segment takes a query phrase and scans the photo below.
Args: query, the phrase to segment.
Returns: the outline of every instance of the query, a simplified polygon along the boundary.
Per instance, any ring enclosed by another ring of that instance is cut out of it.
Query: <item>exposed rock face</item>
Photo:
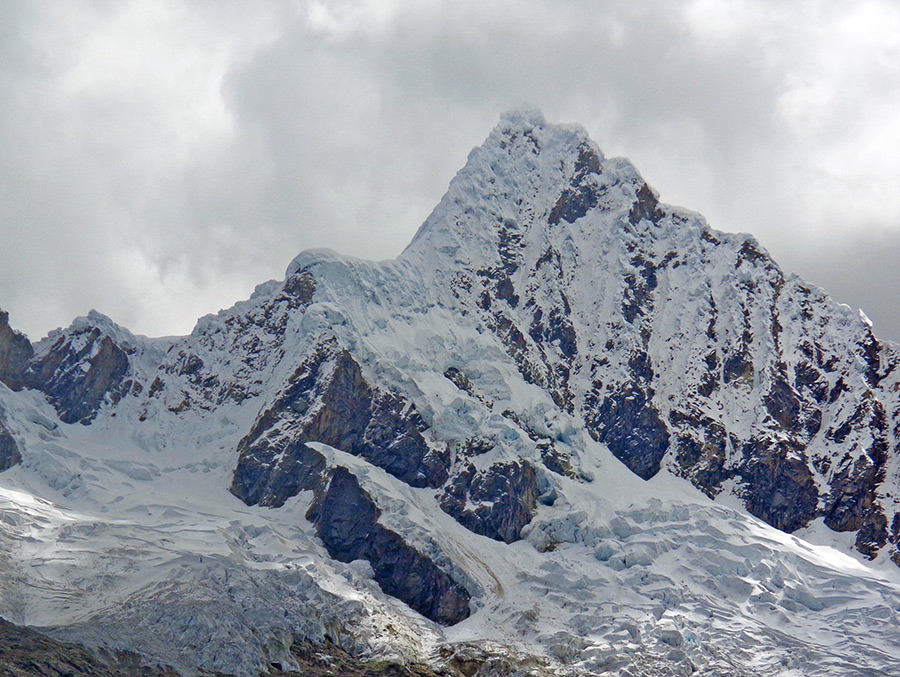
[[[385,677],[506,677],[512,675],[527,675],[537,677],[549,676],[553,672],[548,668],[542,670],[549,661],[527,656],[521,657],[497,651],[499,647],[491,647],[496,653],[475,644],[465,643],[443,646],[438,651],[441,667],[428,667],[422,664],[405,665],[389,661],[364,661],[352,657],[331,642],[313,643],[306,640],[292,644],[291,652],[297,663],[297,669],[282,674],[292,677]]]
[[[580,145],[577,150],[578,154],[574,167],[574,171],[569,185],[564,190],[548,215],[548,222],[551,226],[559,224],[561,220],[573,223],[597,206],[603,191],[601,183],[595,179],[602,171],[600,158],[590,144],[585,142]]]
[[[500,125],[454,181],[448,199],[427,221],[403,256],[434,272],[434,280],[449,287],[466,315],[479,317],[500,342],[526,382],[543,388],[562,410],[577,413],[587,431],[641,478],[650,478],[665,468],[685,477],[711,497],[730,485],[751,512],[778,528],[793,531],[821,517],[834,529],[857,531],[859,551],[871,556],[881,547],[896,537],[887,528],[897,508],[885,505],[886,460],[900,447],[896,422],[899,354],[895,346],[879,343],[864,320],[796,277],[787,277],[752,238],[712,231],[700,218],[664,204],[626,160],[603,158],[584,136],[525,118]],[[447,274],[451,261],[471,261],[470,269]],[[471,387],[451,373],[461,391]]]
[[[817,514],[818,494],[812,474],[804,461],[798,457],[796,450],[789,447],[777,446],[766,448],[750,442],[744,449],[745,462],[739,467],[747,510],[752,514],[780,529],[790,532],[807,525]]]
[[[247,503],[278,506],[301,490],[313,488],[324,465],[322,457],[303,444],[312,441],[321,442],[364,458],[412,486],[439,486],[448,478],[449,460],[446,452],[431,449],[422,434],[427,427],[413,405],[387,391],[370,387],[363,377],[359,366],[346,350],[331,340],[320,344],[295,372],[273,401],[259,416],[250,433],[238,444],[239,458],[231,491]]]
[[[323,456],[301,441],[271,440],[261,440],[255,444],[239,447],[241,452],[230,491],[249,505],[280,507],[289,498],[304,490],[312,490],[318,486],[326,464]]]
[[[538,494],[537,482],[534,470],[529,463],[523,461],[516,463],[498,463],[483,471],[477,471],[474,465],[468,464],[449,482],[439,498],[441,508],[473,532],[510,544],[520,539],[522,528],[531,521]]]
[[[342,677],[442,677],[443,673],[435,672],[424,665],[405,665],[390,661],[365,661],[352,657],[331,642],[314,643],[307,641],[296,641],[291,647],[291,653],[298,666],[293,670],[274,673],[294,677],[334,677],[338,674]],[[281,669],[279,665],[272,665],[277,670]]]
[[[583,133],[525,118],[503,122],[475,154],[400,260],[423,279],[403,280],[328,258],[307,257],[292,267],[278,291],[251,311],[227,315],[223,332],[200,332],[204,346],[227,345],[252,366],[279,359],[291,317],[322,307],[351,335],[372,319],[351,309],[346,300],[360,294],[377,308],[436,289],[434,302],[481,324],[500,344],[524,381],[546,392],[561,412],[576,417],[585,431],[643,479],[665,470],[681,475],[713,498],[729,485],[753,514],[789,532],[822,517],[833,529],[856,531],[860,551],[871,556],[888,543],[896,552],[900,529],[889,529],[897,510],[879,498],[888,459],[898,447],[897,349],[876,340],[867,324],[798,278],[788,278],[752,238],[713,231],[695,215],[665,205],[627,160],[605,158]],[[232,491],[250,504],[278,506],[297,492],[317,486],[325,461],[305,443],[316,440],[365,458],[412,486],[436,488],[445,511],[476,532],[504,541],[515,538],[533,508],[533,489],[521,492],[522,501],[495,500],[508,488],[531,485],[514,462],[479,475],[468,467],[472,454],[453,460],[446,446],[483,435],[476,427],[451,440],[427,440],[415,393],[367,381],[351,342],[319,342],[269,402],[241,443]],[[221,381],[209,356],[186,347],[168,369],[200,391],[233,393],[237,401],[261,390],[267,372],[259,367],[252,380]],[[529,434],[537,452],[532,460],[563,476],[579,478],[578,466],[548,438]],[[495,404],[467,375],[467,365],[449,360],[443,376],[487,411]]]
[[[33,347],[27,337],[11,328],[8,321],[8,313],[0,309],[0,381],[13,390],[18,390],[25,385],[24,375],[26,366],[34,353]]]
[[[75,643],[59,641],[33,629],[17,626],[0,618],[0,674],[12,677],[36,675],[52,677],[176,677],[180,673],[168,667],[144,665],[139,656],[126,652],[97,652]]]
[[[8,469],[21,461],[21,454],[15,440],[8,430],[3,426],[2,416],[0,416],[0,472]]]
[[[316,288],[315,280],[308,272],[300,270],[291,272],[282,284],[268,283],[261,285],[253,294],[258,297],[253,308],[242,312],[236,309],[222,310],[218,316],[206,316],[199,321],[191,337],[181,341],[167,351],[157,378],[150,387],[154,396],[167,401],[167,408],[178,413],[190,409],[211,410],[228,403],[239,403],[259,395],[265,390],[274,369],[285,356],[284,343],[289,324],[301,317],[313,298]]]
[[[752,540],[760,525],[731,508],[738,500],[751,514],[788,533],[817,521],[851,536],[863,556],[900,559],[900,348],[877,340],[865,319],[779,268],[751,237],[712,231],[698,215],[664,204],[628,161],[604,157],[580,128],[551,126],[531,114],[506,118],[469,160],[407,250],[397,260],[369,263],[321,250],[298,255],[283,280],[262,283],[248,300],[202,319],[186,338],[143,339],[94,314],[32,345],[0,315],[0,394],[0,471],[26,457],[25,466],[2,476],[4,488],[46,491],[59,505],[37,501],[17,515],[19,494],[1,495],[13,517],[0,562],[33,589],[36,576],[53,577],[60,598],[83,596],[70,585],[80,565],[94,570],[83,587],[103,591],[103,608],[86,617],[77,605],[67,607],[68,631],[123,638],[144,631],[170,656],[189,645],[194,666],[211,673],[227,663],[284,671],[295,665],[287,650],[296,636],[306,669],[329,669],[317,650],[380,651],[388,641],[421,658],[420,650],[462,674],[511,674],[528,663],[489,663],[489,647],[443,653],[435,622],[449,626],[470,616],[476,585],[479,607],[576,672],[729,673],[761,657],[775,671],[797,666],[780,658],[800,646],[801,661],[818,652],[821,665],[848,667],[870,648],[854,640],[874,627],[873,674],[890,658],[900,605],[887,577],[858,578],[775,538]],[[197,511],[190,473],[219,470],[236,444],[231,492],[256,510],[242,508],[213,489],[203,494],[210,512]],[[664,483],[643,484],[660,473],[675,473],[711,498],[729,498],[727,510]],[[862,646],[848,659],[804,643],[833,625],[837,647]],[[15,544],[40,532],[47,566],[35,568]],[[64,543],[96,544],[98,556],[87,565],[67,562]],[[43,392],[64,422],[95,425],[92,430],[58,426],[30,388]],[[338,564],[366,559],[382,592],[403,601],[425,618],[380,594],[366,568]],[[745,636],[732,638],[735,617],[753,619]],[[455,628],[453,636],[488,627],[479,621]],[[371,669],[334,654],[349,671]],[[788,628],[791,613],[804,620],[795,635]],[[765,648],[729,660],[752,643]],[[688,640],[694,618],[704,628]],[[862,604],[872,617],[857,624]],[[5,610],[20,602],[4,593]]]
[[[589,406],[585,412],[589,434],[608,445],[611,452],[640,477],[648,479],[659,472],[662,460],[669,448],[669,435],[658,411],[650,401],[642,388],[628,383],[622,391],[608,395],[597,406],[590,406],[593,400],[589,394]]]
[[[121,387],[129,366],[127,353],[97,327],[86,327],[80,330],[60,335],[47,350],[35,356],[29,364],[25,376],[25,382],[28,386],[43,391],[56,409],[62,422],[90,424],[107,395],[112,394]]]
[[[386,593],[400,599],[427,618],[445,625],[452,625],[468,617],[470,596],[463,586],[455,582],[427,557],[410,546],[396,533],[377,523],[381,512],[350,471],[342,467],[336,467],[319,487],[307,517],[316,524],[317,533],[331,556],[345,563],[364,558],[372,565],[375,579]]]

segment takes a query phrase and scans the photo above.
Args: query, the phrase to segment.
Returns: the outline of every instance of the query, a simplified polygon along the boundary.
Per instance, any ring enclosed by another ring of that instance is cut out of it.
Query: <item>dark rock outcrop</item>
[[[0,381],[13,390],[20,390],[25,384],[25,370],[34,353],[33,347],[25,335],[12,329],[9,324],[7,312],[0,310]]]
[[[315,489],[326,466],[325,458],[318,452],[299,441],[288,441],[277,438],[273,440],[264,439],[255,444],[242,448],[230,491],[249,505],[280,507],[286,500],[302,491]]]
[[[483,471],[479,471],[471,464],[464,467],[450,482],[440,495],[439,502],[441,508],[469,530],[502,542],[511,543],[520,539],[522,528],[531,521],[539,492],[534,469],[527,461],[495,464]]]
[[[592,178],[601,172],[600,158],[594,150],[587,144],[582,144],[578,150],[578,156],[575,163],[573,176],[570,183],[562,193],[547,217],[549,224],[556,225],[563,221],[571,223],[584,216],[597,205],[603,191]]]
[[[459,643],[440,646],[436,653],[440,665],[402,664],[389,660],[362,660],[350,655],[327,639],[323,642],[311,642],[307,640],[297,640],[291,647],[291,654],[297,665],[297,669],[289,672],[279,672],[280,666],[272,664],[273,674],[289,677],[496,677],[502,676],[550,674],[549,670],[539,669],[550,665],[550,661],[527,655],[516,655],[497,646],[471,643]]]
[[[316,283],[314,278],[308,271],[302,270],[292,275],[287,278],[283,287],[283,292],[286,297],[292,297],[297,303],[297,307],[307,305],[312,301],[316,288]],[[282,299],[279,296],[275,301]]]
[[[449,677],[443,669],[436,672],[424,665],[418,664],[408,665],[386,660],[361,660],[350,655],[331,641],[313,642],[306,640],[296,640],[291,647],[291,654],[297,665],[292,671],[282,672],[281,664],[272,664],[273,674],[291,677],[363,677]]]
[[[739,469],[744,500],[748,511],[773,526],[789,533],[805,526],[817,516],[818,492],[814,478],[804,459],[797,454],[797,449],[784,444],[765,440],[754,440],[745,444],[743,451],[744,462]]]
[[[251,429],[241,441],[231,491],[247,503],[274,507],[320,484],[327,462],[310,444],[319,441],[368,460],[409,485],[436,489],[443,509],[475,532],[503,541],[515,540],[534,509],[534,468],[515,461],[477,472],[498,442],[476,424],[453,433],[454,439],[434,440],[422,414],[435,399],[410,400],[415,389],[429,386],[399,363],[387,367],[418,385],[405,392],[379,382],[380,366],[359,364],[346,348],[382,323],[406,322],[417,297],[438,299],[437,305],[491,334],[528,385],[544,390],[558,409],[643,479],[669,468],[712,497],[734,490],[753,514],[788,532],[821,517],[832,530],[857,532],[857,548],[869,557],[889,543],[900,562],[900,518],[889,496],[896,496],[896,478],[886,478],[889,456],[900,449],[899,350],[877,340],[864,318],[837,306],[822,291],[784,274],[753,238],[712,231],[698,216],[664,204],[627,160],[603,158],[584,134],[570,128],[562,133],[541,121],[515,117],[498,128],[409,247],[390,274],[357,263],[319,278],[316,256],[293,263],[283,284],[270,283],[247,305],[227,311],[167,354],[160,372],[138,385],[154,407],[176,412],[269,396]],[[126,390],[129,354],[109,336],[123,335],[82,325],[35,347],[9,327],[7,314],[0,312],[0,380],[12,388],[31,387],[44,391],[64,421],[88,423],[105,402],[114,403]],[[491,377],[471,370],[452,346],[443,357],[444,377],[490,411],[505,388],[491,388]],[[580,472],[563,439],[544,437],[509,415],[532,440],[536,466],[576,480]],[[307,343],[284,340],[319,321],[298,322],[314,302],[340,338],[322,339],[303,357]],[[395,282],[405,302],[397,317],[367,317],[362,297],[348,314],[338,307],[347,294],[365,294],[390,313]],[[300,364],[272,397],[271,379]],[[10,463],[18,457],[11,436],[0,437]],[[416,271],[426,286],[401,281],[404,271]]]
[[[544,466],[554,473],[574,479],[584,479],[584,477],[577,472],[573,466],[571,457],[566,453],[559,450],[551,440],[544,440],[537,443],[537,448]]]
[[[36,356],[30,363],[25,374],[25,383],[30,387],[43,391],[56,409],[62,422],[88,424],[94,419],[99,408],[108,394],[113,395],[122,385],[129,368],[128,354],[97,327],[87,327],[80,330],[60,335],[49,349]]]
[[[659,206],[658,200],[652,189],[645,183],[637,190],[636,199],[629,214],[629,222],[633,225],[637,225],[642,220],[647,220],[654,224],[663,217],[663,213]]]
[[[675,471],[690,479],[695,486],[711,497],[715,497],[719,492],[723,483],[734,476],[735,472],[728,464],[728,433],[722,424],[697,412],[681,412],[676,410],[669,413],[669,422],[676,432],[674,444],[675,450]]]
[[[179,673],[173,669],[163,666],[146,665],[137,654],[121,651],[93,651],[77,643],[59,641],[34,629],[13,625],[0,617],[0,676],[9,677],[176,677]]]
[[[595,400],[588,398],[585,419],[591,436],[607,445],[612,453],[636,474],[644,479],[652,478],[660,469],[662,460],[669,448],[669,434],[666,426],[647,394],[642,388],[629,384],[620,391],[608,395],[597,405]]]
[[[378,523],[381,512],[369,495],[362,489],[356,477],[344,467],[335,467],[317,489],[314,500],[306,516],[315,524],[317,534],[332,557],[345,563],[364,558],[371,564],[375,579],[384,592],[399,599],[424,616],[442,625],[452,625],[468,617],[470,596],[467,590],[434,564],[432,560],[406,543],[401,536]]]
[[[440,486],[448,476],[449,458],[446,452],[433,450],[422,435],[427,426],[413,405],[398,395],[371,386],[365,381],[359,366],[349,353],[331,340],[320,345],[296,371],[272,403],[262,411],[250,432],[238,445],[239,456],[231,491],[248,504],[258,503],[276,507],[301,490],[311,488],[324,463],[320,455],[305,446],[306,442],[317,441],[364,458],[413,487]]]
[[[0,472],[8,469],[21,461],[21,454],[15,440],[8,430],[3,425],[2,419],[0,419]]]

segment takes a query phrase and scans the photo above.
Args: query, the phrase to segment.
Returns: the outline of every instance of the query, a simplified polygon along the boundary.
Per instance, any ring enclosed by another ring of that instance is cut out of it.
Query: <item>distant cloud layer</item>
[[[5,2],[0,7],[0,301],[15,324],[36,338],[94,307],[141,334],[188,333],[197,317],[248,296],[254,284],[283,274],[284,267],[301,249],[324,246],[365,258],[392,258],[405,246],[474,145],[480,144],[503,110],[529,103],[542,109],[549,120],[584,124],[608,155],[628,155],[665,200],[703,212],[715,228],[753,232],[783,266],[826,288],[836,300],[863,307],[882,336],[900,341],[900,287],[895,270],[900,247],[900,5],[889,1],[764,3],[720,0],[621,2],[519,0],[515,2],[424,1],[180,2],[98,0],[62,3]]]

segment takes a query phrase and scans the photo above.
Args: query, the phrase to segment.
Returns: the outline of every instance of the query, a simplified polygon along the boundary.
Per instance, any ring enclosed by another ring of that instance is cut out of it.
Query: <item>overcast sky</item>
[[[256,283],[281,276],[290,260],[303,249],[322,246],[373,260],[397,256],[439,199],[471,148],[481,143],[504,110],[527,105],[539,107],[550,121],[582,123],[607,155],[627,155],[665,200],[703,213],[715,229],[753,233],[783,267],[825,288],[837,300],[865,310],[882,338],[900,339],[900,50],[900,2],[838,2],[517,0],[513,2],[400,0],[287,2],[118,0],[51,2],[4,0],[0,9],[0,305],[33,340],[95,307],[139,334],[187,334],[198,317],[247,297]]]

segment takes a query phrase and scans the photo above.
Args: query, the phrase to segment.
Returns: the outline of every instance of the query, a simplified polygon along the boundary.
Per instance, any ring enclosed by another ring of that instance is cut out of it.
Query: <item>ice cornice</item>
[[[578,155],[582,146],[586,144],[602,162],[604,155],[583,126],[576,124],[549,123],[539,109],[526,107],[514,109],[504,112],[484,143],[473,151],[490,150],[498,146],[504,150],[508,149],[511,141],[519,134],[527,135],[535,144],[535,149],[521,149],[561,155]]]
[[[286,279],[303,270],[308,269],[320,264],[332,262],[343,262],[349,260],[353,260],[352,257],[345,256],[330,248],[315,248],[306,250],[297,255],[288,266],[285,272],[285,279]]]
[[[506,124],[524,124],[532,126],[546,126],[549,124],[540,109],[536,107],[527,105],[512,108],[502,112],[500,116],[499,126]]]

